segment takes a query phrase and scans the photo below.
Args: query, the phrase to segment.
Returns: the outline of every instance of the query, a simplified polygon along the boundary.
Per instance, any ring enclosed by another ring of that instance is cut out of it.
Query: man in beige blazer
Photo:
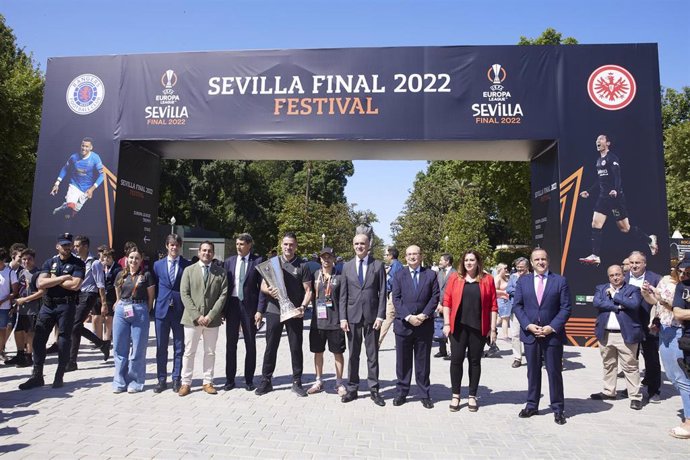
[[[189,266],[183,271],[180,288],[180,293],[184,308],[181,322],[184,327],[185,347],[182,365],[181,387],[178,393],[182,397],[190,394],[196,350],[200,339],[203,336],[204,350],[203,369],[204,373],[203,382],[203,390],[209,394],[218,394],[213,385],[216,345],[227,293],[227,275],[225,270],[212,262],[214,257],[214,244],[209,241],[205,241],[200,244],[198,251],[199,262]]]

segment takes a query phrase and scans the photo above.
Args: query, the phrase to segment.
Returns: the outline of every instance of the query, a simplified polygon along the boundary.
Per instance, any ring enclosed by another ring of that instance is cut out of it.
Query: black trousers
[[[58,328],[58,368],[57,373],[64,373],[64,370],[69,360],[70,352],[71,333],[74,322],[75,312],[76,308],[74,303],[63,303],[50,306],[42,305],[38,315],[36,325],[33,342],[33,361],[35,366],[43,366],[46,355],[46,344],[56,324]]]
[[[85,327],[83,323],[91,312],[99,297],[98,292],[80,292],[74,317],[74,322],[71,335],[71,347],[69,360],[70,364],[76,364],[81,338],[83,337],[100,347],[104,344],[104,341],[96,336],[92,331]]]
[[[246,350],[244,366],[244,375],[246,384],[253,384],[253,381],[256,368],[256,336],[257,330],[254,318],[256,308],[248,308],[243,301],[236,297],[230,297],[226,316],[226,379],[227,383],[234,382],[237,370],[237,347],[239,339],[239,328],[241,327]]]
[[[348,390],[352,392],[358,391],[360,382],[359,372],[362,343],[364,343],[367,360],[367,381],[369,390],[379,390],[379,370],[378,355],[379,347],[380,329],[374,329],[372,324],[365,323],[363,319],[362,322],[356,324],[351,322],[349,324],[350,331],[347,334],[349,354],[348,367]]]
[[[648,393],[650,397],[660,392],[661,382],[661,370],[659,352],[659,337],[647,333],[645,339],[641,344],[641,349],[645,362],[645,372],[644,383],[647,387]]]
[[[451,352],[450,377],[451,375],[451,388],[453,394],[460,394],[463,374],[463,363],[466,356],[468,357],[469,391],[469,396],[476,396],[481,374],[481,359],[485,342],[485,338],[481,334],[480,330],[456,323],[454,332],[449,337]]]
[[[303,318],[292,318],[287,320],[283,323],[280,322],[280,314],[268,312],[265,313],[266,322],[266,348],[263,361],[262,372],[262,377],[264,381],[271,381],[276,365],[277,352],[279,347],[283,328],[287,330],[288,341],[289,345],[292,364],[293,376],[293,382],[301,380],[303,369],[303,355],[302,351],[303,339]]]

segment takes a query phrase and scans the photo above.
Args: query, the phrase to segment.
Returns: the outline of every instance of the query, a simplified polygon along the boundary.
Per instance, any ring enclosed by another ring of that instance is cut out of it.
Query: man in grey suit
[[[386,307],[386,276],[384,264],[369,254],[370,242],[367,234],[357,234],[353,240],[355,257],[344,264],[341,280],[339,314],[341,328],[347,333],[349,354],[349,370],[348,393],[341,398],[345,404],[358,398],[359,379],[359,365],[362,342],[364,341],[367,356],[368,384],[372,399],[377,406],[385,406],[385,402],[379,393],[379,383],[378,346],[381,325],[385,317]]]
[[[442,317],[442,313],[443,309],[442,304],[445,288],[448,279],[451,274],[456,271],[453,267],[453,257],[450,253],[445,253],[440,256],[438,265],[439,269],[437,276],[437,280],[439,287],[439,291],[440,293],[438,306],[436,309],[436,316]],[[439,337],[433,339],[439,343],[439,351],[433,356],[436,358],[449,358],[447,351],[447,338],[441,333]]]

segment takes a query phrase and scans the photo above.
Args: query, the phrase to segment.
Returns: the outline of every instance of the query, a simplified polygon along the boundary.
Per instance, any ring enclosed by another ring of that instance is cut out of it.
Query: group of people
[[[10,304],[19,308],[16,365],[33,365],[32,375],[18,387],[23,390],[44,386],[43,367],[51,331],[57,329],[58,364],[52,387],[62,387],[65,372],[76,371],[80,338],[87,338],[109,359],[111,344],[115,367],[112,388],[115,393],[143,391],[150,315],[154,308],[157,375],[154,393],[166,391],[169,382],[180,397],[190,395],[196,351],[203,338],[203,392],[217,394],[214,384],[215,352],[221,325],[226,326],[225,392],[236,388],[238,342],[240,329],[245,345],[244,388],[261,396],[273,391],[273,376],[283,329],[287,331],[292,368],[292,392],[301,397],[324,391],[324,354],[327,346],[335,358],[335,391],[346,404],[360,397],[359,359],[364,345],[367,364],[367,384],[370,399],[378,406],[385,406],[379,384],[379,347],[392,324],[395,339],[397,379],[393,406],[405,404],[410,393],[413,370],[420,404],[429,409],[435,407],[430,394],[430,371],[435,321],[442,321],[443,345],[450,344],[450,412],[461,408],[463,363],[468,360],[467,408],[471,413],[479,410],[478,390],[484,346],[496,342],[498,322],[502,323],[503,337],[513,342],[513,367],[519,367],[526,356],[528,387],[526,406],[517,414],[524,419],[538,414],[543,366],[546,370],[554,422],[566,424],[562,374],[566,324],[572,311],[567,279],[550,271],[548,253],[540,247],[514,262],[515,274],[499,265],[495,277],[486,271],[482,255],[472,249],[465,252],[455,270],[451,254],[442,254],[438,271],[422,266],[422,249],[414,245],[405,248],[405,266],[399,260],[397,248],[386,249],[386,263],[373,257],[368,233],[357,233],[353,239],[354,256],[337,271],[334,250],[324,246],[315,269],[298,257],[297,236],[289,231],[282,236],[280,254],[270,259],[283,275],[279,286],[256,270],[264,260],[253,252],[253,239],[247,232],[236,236],[236,253],[222,264],[214,263],[215,249],[212,241],[201,242],[195,263],[181,256],[182,238],[171,233],[166,240],[167,254],[147,269],[142,252],[131,244],[120,262],[114,262],[112,249],[100,246],[98,259],[90,255],[88,237],[61,234],[56,241],[57,254],[37,269],[32,249],[14,247],[8,267],[4,261],[7,255],[0,248],[0,289],[10,288],[0,293],[0,338],[3,351]],[[632,410],[643,408],[638,355],[640,348],[645,358],[645,383],[650,402],[658,402],[661,383],[660,352],[666,373],[681,394],[685,414],[690,414],[690,357],[682,349],[683,337],[690,335],[690,254],[664,279],[646,269],[645,255],[637,250],[628,256],[629,274],[618,264],[608,268],[608,282],[597,287],[593,304],[600,312],[595,326],[605,372],[603,390],[590,396],[596,400],[617,399],[616,380],[620,362]],[[314,356],[315,380],[307,390],[303,385],[303,316],[313,306],[308,344]],[[257,365],[256,334],[266,324],[266,345],[258,385],[253,384]],[[671,430],[674,437],[690,438],[690,420]],[[286,300],[297,310],[290,319],[281,318],[281,308]],[[168,374],[168,351],[171,332],[173,341],[172,372]],[[88,316],[93,317],[94,333],[83,325]],[[345,351],[349,350],[347,376],[345,372]]]

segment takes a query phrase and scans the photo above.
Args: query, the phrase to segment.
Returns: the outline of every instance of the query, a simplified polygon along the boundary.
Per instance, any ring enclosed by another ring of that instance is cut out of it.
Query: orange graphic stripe
[[[583,171],[583,167],[581,167],[572,174],[561,183],[561,226],[563,222],[565,206],[564,196],[573,188],[573,181],[575,189],[572,195],[573,196],[568,225],[564,241],[561,263],[561,274],[565,274],[565,267],[572,233],[572,229],[576,212],[576,209],[579,196]]]
[[[104,182],[104,188],[106,211],[106,219],[108,235],[109,246],[113,247],[112,246],[113,242],[112,227],[112,221],[110,199],[109,193],[109,189],[112,189],[113,197],[113,207],[115,203],[117,184],[116,177],[108,168],[104,166],[104,172],[107,178]]]

